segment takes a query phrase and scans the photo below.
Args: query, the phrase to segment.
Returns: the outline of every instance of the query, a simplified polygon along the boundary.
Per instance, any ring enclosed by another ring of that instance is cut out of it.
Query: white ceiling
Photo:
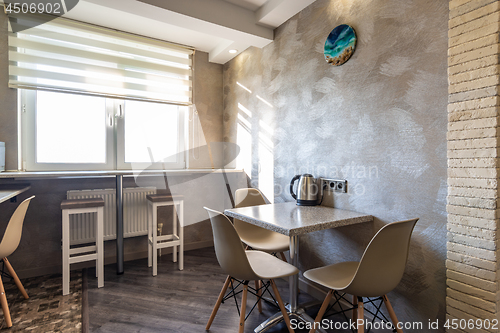
[[[272,42],[274,37],[274,29],[316,0],[80,0],[77,6],[64,16],[69,18],[115,29],[164,40],[193,47],[199,50],[209,53],[209,61],[224,64],[235,56],[251,46],[262,47]],[[236,54],[229,54],[230,49],[239,50]]]

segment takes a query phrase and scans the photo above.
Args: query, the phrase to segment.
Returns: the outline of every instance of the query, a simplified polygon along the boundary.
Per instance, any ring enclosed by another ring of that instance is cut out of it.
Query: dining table
[[[252,224],[267,229],[289,236],[289,254],[291,263],[298,268],[299,260],[299,237],[308,233],[345,226],[369,222],[373,221],[373,216],[348,210],[330,207],[321,205],[315,206],[300,206],[293,202],[278,203],[228,209],[224,211],[226,215]],[[287,306],[290,317],[305,322],[315,322],[312,318],[305,313],[305,309],[299,305],[298,296],[298,274],[290,277],[289,282],[289,290],[290,300]],[[256,333],[264,332],[284,319],[280,311],[258,326],[254,331]],[[319,332],[326,332],[320,329]]]

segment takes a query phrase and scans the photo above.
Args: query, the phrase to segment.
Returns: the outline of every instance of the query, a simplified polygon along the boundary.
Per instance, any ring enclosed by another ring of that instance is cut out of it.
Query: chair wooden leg
[[[12,327],[12,322],[8,305],[2,280],[0,279],[0,301],[1,305],[4,315],[5,320],[7,327]]]
[[[274,292],[276,300],[277,300],[278,304],[283,315],[283,318],[290,333],[294,333],[294,331],[291,327],[291,325],[288,313],[284,305],[274,280],[271,279],[270,282]]]
[[[363,301],[361,297],[359,297],[358,300],[358,318],[357,327],[358,333],[364,333],[364,305]]]
[[[246,312],[246,307],[248,291],[248,281],[244,282],[242,298],[241,305],[240,313],[239,328],[239,333],[244,333],[244,328]]]
[[[257,291],[257,295],[259,298],[257,306],[259,313],[262,313],[262,303],[260,297],[262,293],[261,291],[262,285],[262,281],[260,280],[255,280],[255,287]]]
[[[357,309],[358,301],[357,296],[353,295],[353,303],[352,322],[356,322],[358,318],[358,313]]]
[[[310,333],[314,333],[316,330],[317,325],[318,325],[322,318],[330,302],[334,292],[333,290],[330,290],[326,296],[317,315],[315,319],[315,324],[314,322],[312,329],[308,332]]]
[[[399,323],[395,313],[391,304],[388,299],[387,295],[383,295],[385,296],[382,296],[384,303],[387,309],[393,324],[396,329],[397,333],[403,333],[403,330],[399,328],[397,328],[398,324]]]
[[[12,277],[13,278],[15,283],[19,290],[22,294],[25,299],[28,299],[29,297],[23,286],[21,282],[10,263],[7,258],[3,258],[4,263],[9,273]]]
[[[281,259],[286,262],[287,262],[286,256],[285,256],[283,252],[280,252]]]
[[[231,276],[228,276],[225,281],[224,285],[220,293],[216,303],[214,306],[212,313],[206,326],[206,330],[209,330],[212,323],[214,319],[221,304],[227,289],[231,280]]]

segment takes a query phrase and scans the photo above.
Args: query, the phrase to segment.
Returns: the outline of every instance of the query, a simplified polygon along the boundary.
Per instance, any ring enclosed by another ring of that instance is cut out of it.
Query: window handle
[[[114,119],[112,115],[110,115],[112,114],[108,115],[108,123],[109,127],[113,127],[114,121]]]
[[[122,119],[123,117],[123,111],[122,106],[120,103],[117,115],[114,117]]]

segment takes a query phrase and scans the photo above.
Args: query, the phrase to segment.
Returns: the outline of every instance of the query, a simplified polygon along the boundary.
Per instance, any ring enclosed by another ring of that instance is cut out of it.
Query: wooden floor
[[[188,333],[205,332],[205,326],[218,295],[226,277],[221,270],[217,262],[213,248],[185,252],[184,271],[179,271],[170,254],[162,256],[158,265],[158,274],[155,278],[151,274],[151,269],[147,267],[147,259],[125,262],[125,274],[116,276],[116,265],[105,266],[105,287],[98,289],[94,269],[88,269],[89,332],[94,333],[106,333],[115,332],[120,333],[177,332]],[[215,333],[237,333],[239,317],[233,300],[231,299],[222,304],[210,330]],[[278,311],[270,305],[264,303],[262,315],[255,309],[245,323],[245,332],[252,332],[259,324]],[[278,279],[277,283],[284,301],[288,302],[288,282]],[[267,331],[267,333],[289,332],[282,323]],[[300,303],[313,300],[308,294],[300,293]],[[254,297],[249,295],[248,307]],[[297,333],[308,332],[305,330],[296,330]],[[337,332],[351,332],[342,330]]]

